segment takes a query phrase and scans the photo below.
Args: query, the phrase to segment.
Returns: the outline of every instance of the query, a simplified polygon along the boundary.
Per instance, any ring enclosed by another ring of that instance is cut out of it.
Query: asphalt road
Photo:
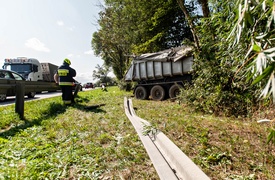
[[[28,98],[26,95],[25,97],[25,101],[36,100],[47,98],[58,96],[61,96],[61,91],[56,91],[58,92],[43,92],[39,94],[36,94],[34,98]],[[12,97],[7,97],[6,101],[2,102],[0,102],[0,106],[10,105],[15,103],[15,101],[16,97],[14,96],[10,96]]]
[[[25,101],[37,100],[53,97],[57,96],[61,96],[61,91],[56,91],[58,92],[43,92],[39,94],[36,94],[34,98],[28,98],[26,95],[25,97]],[[15,103],[15,99],[16,97],[14,96],[10,96],[12,97],[7,97],[6,101],[2,102],[0,102],[0,106],[5,106],[10,105]],[[92,88],[86,89],[83,88],[83,91],[93,90]]]

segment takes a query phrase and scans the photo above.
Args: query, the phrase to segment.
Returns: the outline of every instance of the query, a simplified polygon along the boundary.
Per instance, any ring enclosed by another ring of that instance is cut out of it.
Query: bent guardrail
[[[124,100],[124,104],[125,112],[127,116],[131,122],[139,136],[153,164],[160,178],[164,180],[182,179],[191,180],[210,180],[210,178],[189,158],[164,134],[160,131],[156,131],[147,135],[144,135],[144,126],[150,126],[150,123],[145,120],[140,118],[136,115],[134,110],[132,106],[132,102],[130,98],[129,101],[125,96]]]

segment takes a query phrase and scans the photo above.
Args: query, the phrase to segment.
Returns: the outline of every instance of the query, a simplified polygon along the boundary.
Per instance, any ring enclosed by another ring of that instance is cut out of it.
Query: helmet
[[[71,65],[71,61],[70,60],[66,58],[65,60],[64,58],[64,63],[69,64],[67,65]]]

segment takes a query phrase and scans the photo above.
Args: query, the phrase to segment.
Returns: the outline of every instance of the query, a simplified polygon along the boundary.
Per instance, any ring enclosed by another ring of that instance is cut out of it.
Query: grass
[[[1,122],[0,127],[0,179],[159,179],[149,158],[134,129],[124,113],[123,98],[133,94],[128,92],[120,91],[115,87],[109,87],[108,92],[104,92],[99,89],[79,93],[76,105],[67,107],[63,106],[60,97],[56,97],[37,101],[25,102],[25,120],[20,120],[18,116],[14,111],[14,105],[4,107],[0,107]],[[153,126],[161,130],[212,179],[272,179],[275,175],[274,169],[275,161],[275,146],[267,143],[268,129],[272,124],[257,124],[255,119],[240,119],[221,117],[216,117],[193,112],[187,107],[177,102],[165,101],[160,102],[150,101],[144,101],[133,99],[133,104],[137,115],[151,122]]]

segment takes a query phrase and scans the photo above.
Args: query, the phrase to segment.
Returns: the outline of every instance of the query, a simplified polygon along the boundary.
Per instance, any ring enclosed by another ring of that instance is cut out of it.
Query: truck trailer
[[[23,76],[27,81],[39,81],[39,85],[44,88],[38,88],[38,93],[42,92],[43,91],[48,91],[50,92],[60,90],[60,86],[56,84],[54,80],[54,74],[57,70],[59,66],[49,63],[40,63],[37,59],[33,58],[21,57],[17,57],[19,58],[7,58],[4,60],[4,64],[2,67],[3,69],[15,71],[16,72]]]
[[[188,46],[183,46],[179,47],[173,48],[158,52],[142,54],[142,55],[134,57],[132,63],[127,72],[124,78],[125,82],[138,82],[134,89],[134,94],[135,98],[144,100],[150,97],[154,100],[163,100],[168,97],[171,98],[175,98],[180,92],[180,88],[182,88],[186,82],[191,82],[192,78],[191,74],[193,62],[192,47]]]
[[[41,64],[42,73],[43,81],[51,82],[55,82],[54,78],[54,74],[57,72],[58,66],[50,63],[41,63]]]

